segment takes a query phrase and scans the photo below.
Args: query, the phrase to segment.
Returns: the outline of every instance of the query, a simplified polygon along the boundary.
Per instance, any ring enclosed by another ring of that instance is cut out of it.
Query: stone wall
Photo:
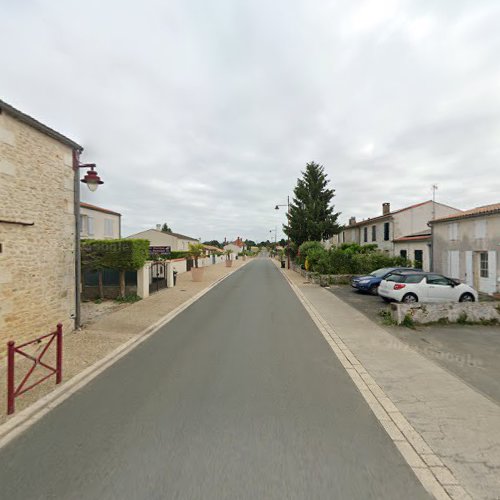
[[[7,341],[21,342],[54,330],[57,323],[62,321],[65,331],[72,330],[74,325],[72,317],[75,311],[75,253],[75,233],[72,149],[2,112],[0,116],[0,220],[4,220],[29,223],[34,225],[8,224],[0,221],[0,358],[4,354]]]
[[[462,323],[479,323],[483,322],[500,323],[500,304],[497,302],[472,302],[474,303],[435,303],[431,304],[427,303],[408,304],[394,303],[391,304],[391,314],[392,318],[397,324],[401,324],[407,315],[416,323],[422,324],[439,322]]]

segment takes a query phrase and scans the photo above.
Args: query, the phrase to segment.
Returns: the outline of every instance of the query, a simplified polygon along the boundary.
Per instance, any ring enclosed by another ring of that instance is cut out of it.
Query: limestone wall
[[[74,289],[75,233],[72,149],[2,112],[0,116],[0,220],[34,223],[30,225],[0,223],[0,357],[4,355],[6,342],[10,340],[21,342],[53,330],[58,322],[62,322],[66,331],[72,330],[75,307]]]
[[[500,322],[500,304],[497,302],[472,302],[474,303],[467,302],[463,303],[436,303],[430,304],[426,303],[408,304],[395,303],[391,304],[391,314],[392,318],[397,324],[401,324],[404,320],[405,316],[409,316],[415,323],[424,324],[438,322],[463,323]]]

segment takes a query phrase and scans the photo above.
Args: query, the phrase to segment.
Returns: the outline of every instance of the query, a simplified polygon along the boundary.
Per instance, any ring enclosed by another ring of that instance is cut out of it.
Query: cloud
[[[307,161],[323,163],[336,191],[335,205],[345,221],[351,215],[364,218],[379,214],[384,200],[397,208],[430,198],[432,183],[439,183],[438,200],[462,209],[497,201],[500,190],[498,171],[500,119],[500,59],[499,4],[494,0],[474,4],[467,1],[391,0],[337,1],[311,0],[235,2],[231,0],[121,1],[42,0],[22,3],[0,0],[3,15],[0,42],[9,49],[1,52],[2,98],[86,146],[83,160],[96,162],[105,184],[95,194],[83,193],[87,201],[121,211],[125,235],[166,221],[176,231],[207,239],[241,236],[266,240],[277,225],[279,239],[285,212],[273,210],[276,203],[285,203]]]

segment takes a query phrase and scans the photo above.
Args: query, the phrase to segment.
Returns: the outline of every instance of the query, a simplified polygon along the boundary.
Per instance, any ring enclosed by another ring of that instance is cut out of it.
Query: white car
[[[437,302],[473,302],[478,300],[478,292],[466,284],[460,282],[435,273],[420,273],[404,274],[394,273],[382,280],[379,287],[378,293],[386,302],[395,301],[407,303],[422,302],[430,303]]]

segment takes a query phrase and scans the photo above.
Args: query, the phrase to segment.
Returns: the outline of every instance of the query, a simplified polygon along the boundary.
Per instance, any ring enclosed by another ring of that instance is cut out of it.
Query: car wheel
[[[409,304],[418,302],[418,298],[416,295],[412,293],[407,293],[409,294],[404,295],[401,301],[404,303],[405,303]]]
[[[372,285],[369,289],[369,293],[373,295],[378,295],[378,285]]]
[[[470,293],[465,293],[461,295],[459,299],[459,302],[474,302],[475,300],[474,296]]]

